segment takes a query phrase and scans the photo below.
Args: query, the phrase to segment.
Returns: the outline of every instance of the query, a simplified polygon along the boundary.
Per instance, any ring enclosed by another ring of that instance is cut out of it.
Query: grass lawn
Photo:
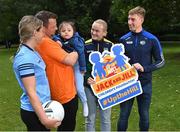
[[[165,67],[159,70],[154,72],[153,77],[153,93],[151,106],[150,113],[150,131],[180,131],[180,72],[180,42],[179,44],[173,45],[167,44],[163,46],[163,49],[165,57],[166,63]],[[0,123],[0,131],[22,131],[26,129],[20,118],[19,111],[19,99],[21,94],[21,90],[18,85],[12,70],[12,64],[9,59],[17,49],[13,48],[9,50],[5,49],[0,49]],[[129,126],[128,130],[130,131],[134,130],[138,130],[138,114],[136,102],[135,101],[129,121]],[[82,115],[82,108],[80,103],[77,117],[77,121],[76,130],[79,131],[84,131],[84,119]],[[116,131],[116,127],[117,121],[119,114],[119,105],[112,108],[112,130]],[[97,117],[97,130],[99,130],[99,121]]]

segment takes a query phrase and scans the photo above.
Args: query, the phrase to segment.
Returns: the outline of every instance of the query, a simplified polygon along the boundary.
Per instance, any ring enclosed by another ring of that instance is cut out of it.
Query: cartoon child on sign
[[[122,71],[130,67],[129,66],[128,64],[127,64],[129,60],[128,57],[127,58],[124,54],[124,46],[121,44],[117,44],[119,45],[116,45],[111,48],[111,53],[112,51],[115,57],[113,61],[110,63],[116,62],[117,65],[121,70]]]
[[[97,81],[107,78],[116,74],[124,70],[125,70],[130,67],[129,63],[128,62],[129,59],[124,55],[124,46],[121,44],[117,44],[111,47],[111,53],[107,51],[104,51],[101,56],[101,53],[96,51],[96,52],[91,53],[89,59],[92,64],[93,64],[92,73],[93,78]]]
[[[94,53],[90,55],[90,61],[93,65],[93,67],[92,74],[95,79],[98,75],[100,79],[105,78],[106,77],[106,73],[104,69],[104,67],[106,64],[102,62],[101,61],[101,54],[98,52],[92,52]]]
[[[91,53],[89,57],[89,60],[92,64],[92,73],[91,73],[96,83],[91,85],[92,90],[95,95],[98,99],[98,101],[102,109],[104,110],[108,108],[118,104],[136,96],[137,96],[142,93],[142,90],[140,82],[138,80],[138,74],[135,68],[128,63],[129,59],[129,58],[124,55],[124,46],[121,44],[116,44],[111,47],[111,52],[105,51],[101,54],[101,53],[96,51]]]

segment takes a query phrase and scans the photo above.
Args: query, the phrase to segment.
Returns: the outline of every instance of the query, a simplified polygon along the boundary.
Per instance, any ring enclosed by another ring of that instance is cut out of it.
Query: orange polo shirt
[[[50,86],[51,96],[52,100],[54,100],[58,101],[63,104],[68,102],[74,98],[76,94],[76,91],[74,77],[73,67],[63,64],[62,61],[64,60],[68,53],[63,50],[58,43],[54,41],[47,37],[46,37],[42,39],[42,41],[38,45],[36,49],[38,49],[37,50],[43,59],[46,65],[46,72],[49,82]]]

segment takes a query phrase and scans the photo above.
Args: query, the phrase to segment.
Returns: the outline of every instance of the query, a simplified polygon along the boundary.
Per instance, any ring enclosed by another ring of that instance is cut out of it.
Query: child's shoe
[[[89,112],[88,111],[88,105],[86,101],[84,104],[83,102],[83,116],[86,117],[87,117]]]

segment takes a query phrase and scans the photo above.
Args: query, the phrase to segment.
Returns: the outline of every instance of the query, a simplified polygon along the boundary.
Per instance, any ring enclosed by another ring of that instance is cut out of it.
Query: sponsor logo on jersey
[[[128,41],[125,43],[129,44],[133,44],[133,41]]]
[[[143,40],[141,41],[140,42],[141,45],[145,45],[147,43]]]

